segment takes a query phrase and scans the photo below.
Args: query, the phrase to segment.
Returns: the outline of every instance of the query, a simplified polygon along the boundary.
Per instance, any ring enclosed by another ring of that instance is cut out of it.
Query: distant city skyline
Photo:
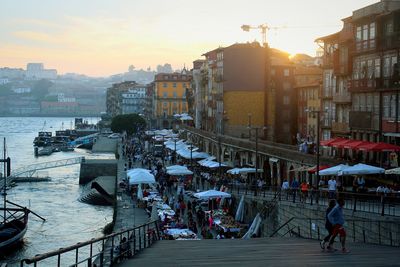
[[[256,26],[265,23],[272,27],[279,27],[268,32],[267,39],[270,46],[292,53],[304,53],[314,56],[317,46],[313,41],[318,37],[330,34],[340,30],[342,26],[341,19],[352,15],[352,11],[377,2],[376,0],[352,0],[323,1],[311,0],[306,1],[288,0],[274,1],[252,0],[235,2],[224,0],[217,1],[205,0],[200,2],[177,0],[164,1],[156,0],[118,0],[112,1],[102,0],[72,1],[46,0],[39,1],[31,0],[22,1],[3,0],[0,33],[0,67],[10,67],[25,68],[28,62],[40,62],[50,69],[57,69],[60,74],[72,72],[92,76],[107,76],[128,71],[128,65],[133,65],[138,69],[156,68],[158,64],[171,63],[174,69],[181,69],[185,65],[191,67],[192,61],[201,58],[203,53],[221,46],[225,46],[240,42],[262,41],[260,31],[243,32],[240,27],[243,23]]]

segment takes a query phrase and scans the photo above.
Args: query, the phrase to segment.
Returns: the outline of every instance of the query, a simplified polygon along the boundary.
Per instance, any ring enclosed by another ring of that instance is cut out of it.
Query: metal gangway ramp
[[[72,165],[79,164],[85,161],[85,157],[74,157],[76,158],[72,158],[66,159],[47,162],[38,163],[25,166],[11,171],[11,176],[9,177],[21,177],[21,175],[25,176],[26,177],[32,177],[35,173],[36,171],[41,170],[54,168]]]

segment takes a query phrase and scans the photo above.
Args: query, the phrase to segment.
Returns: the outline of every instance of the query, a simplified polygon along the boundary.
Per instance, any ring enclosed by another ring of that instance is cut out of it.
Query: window
[[[383,76],[385,77],[389,77],[390,73],[390,57],[385,57],[383,61]]]
[[[182,87],[185,88],[186,88],[186,83],[182,83]]]
[[[391,95],[390,98],[390,116],[392,119],[396,118],[396,95]]]
[[[291,85],[290,82],[284,81],[283,84],[283,89],[286,90],[290,90],[291,89]]]
[[[372,94],[367,94],[367,98],[366,109],[368,111],[372,111],[372,107],[373,103],[372,104],[373,97],[372,99]]]
[[[285,105],[289,105],[290,104],[290,100],[289,96],[284,96],[283,99],[283,104]]]
[[[362,39],[362,33],[361,26],[359,26],[357,27],[356,36],[356,41],[361,41]]]
[[[167,104],[168,106],[167,102],[163,102],[163,107],[166,108],[167,108]]]
[[[374,74],[375,78],[380,78],[380,58],[376,58],[378,59],[375,59],[375,69]]]
[[[271,69],[271,75],[274,76],[276,72],[275,69]]]
[[[163,98],[167,98],[168,96],[168,92],[163,92]]]
[[[286,77],[290,75],[290,73],[289,69],[284,69],[283,72],[284,76],[286,76]]]
[[[175,90],[173,93],[173,97],[176,98],[177,98],[177,92]]]
[[[366,101],[365,96],[366,95],[362,94],[361,93],[359,101],[360,111],[366,111]]]
[[[163,83],[163,87],[165,88],[169,87],[167,85],[167,83]]]
[[[175,88],[177,87],[177,83],[174,82],[173,85],[174,89]]]
[[[390,113],[389,114],[390,108],[390,96],[388,95],[384,95],[383,98],[383,116],[384,118],[388,118]]]

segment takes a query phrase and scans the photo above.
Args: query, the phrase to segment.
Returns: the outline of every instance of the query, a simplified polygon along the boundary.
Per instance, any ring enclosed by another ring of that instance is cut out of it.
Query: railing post
[[[79,248],[76,248],[75,262],[76,266],[78,262],[78,252]]]
[[[141,227],[139,227],[138,230],[139,234],[138,232],[139,238],[139,251],[141,251]]]
[[[114,250],[114,236],[112,236],[112,241],[110,255],[110,262],[113,262],[114,254],[113,256]]]
[[[384,216],[385,214],[385,209],[384,200],[384,196],[382,193],[381,198],[381,216]]]
[[[134,246],[133,251],[133,255],[137,254],[136,253],[136,242],[137,244],[136,237],[136,229],[134,229],[133,234],[133,243],[134,241],[133,248]]]
[[[58,254],[57,265],[59,267],[61,262],[61,254]],[[35,265],[36,267],[36,262]]]

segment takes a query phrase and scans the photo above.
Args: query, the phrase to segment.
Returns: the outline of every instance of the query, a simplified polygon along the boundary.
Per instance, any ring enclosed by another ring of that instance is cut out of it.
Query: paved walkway
[[[126,177],[126,173],[124,169],[126,161],[122,156],[118,159],[117,182],[117,197],[116,218],[113,230],[113,232],[117,232],[133,228],[133,227],[147,223],[149,219],[147,214],[143,208],[137,208],[135,201],[133,201],[130,195],[128,195],[125,189],[119,187],[118,184]],[[105,253],[104,257],[106,262],[110,262],[110,253],[112,245],[111,244],[111,240],[108,240],[105,245]],[[122,148],[119,144],[118,148],[120,156],[122,154]],[[119,243],[119,240],[115,240],[113,241]],[[95,262],[98,263],[98,260]]]
[[[170,241],[166,240],[157,242],[150,248],[146,249],[132,259],[116,265],[120,267],[137,266],[325,266],[399,266],[399,248],[352,243],[348,244],[351,251],[348,255],[339,251],[333,252],[325,252],[320,249],[318,241],[305,239],[267,238],[245,240],[241,239],[237,239],[186,241]]]

